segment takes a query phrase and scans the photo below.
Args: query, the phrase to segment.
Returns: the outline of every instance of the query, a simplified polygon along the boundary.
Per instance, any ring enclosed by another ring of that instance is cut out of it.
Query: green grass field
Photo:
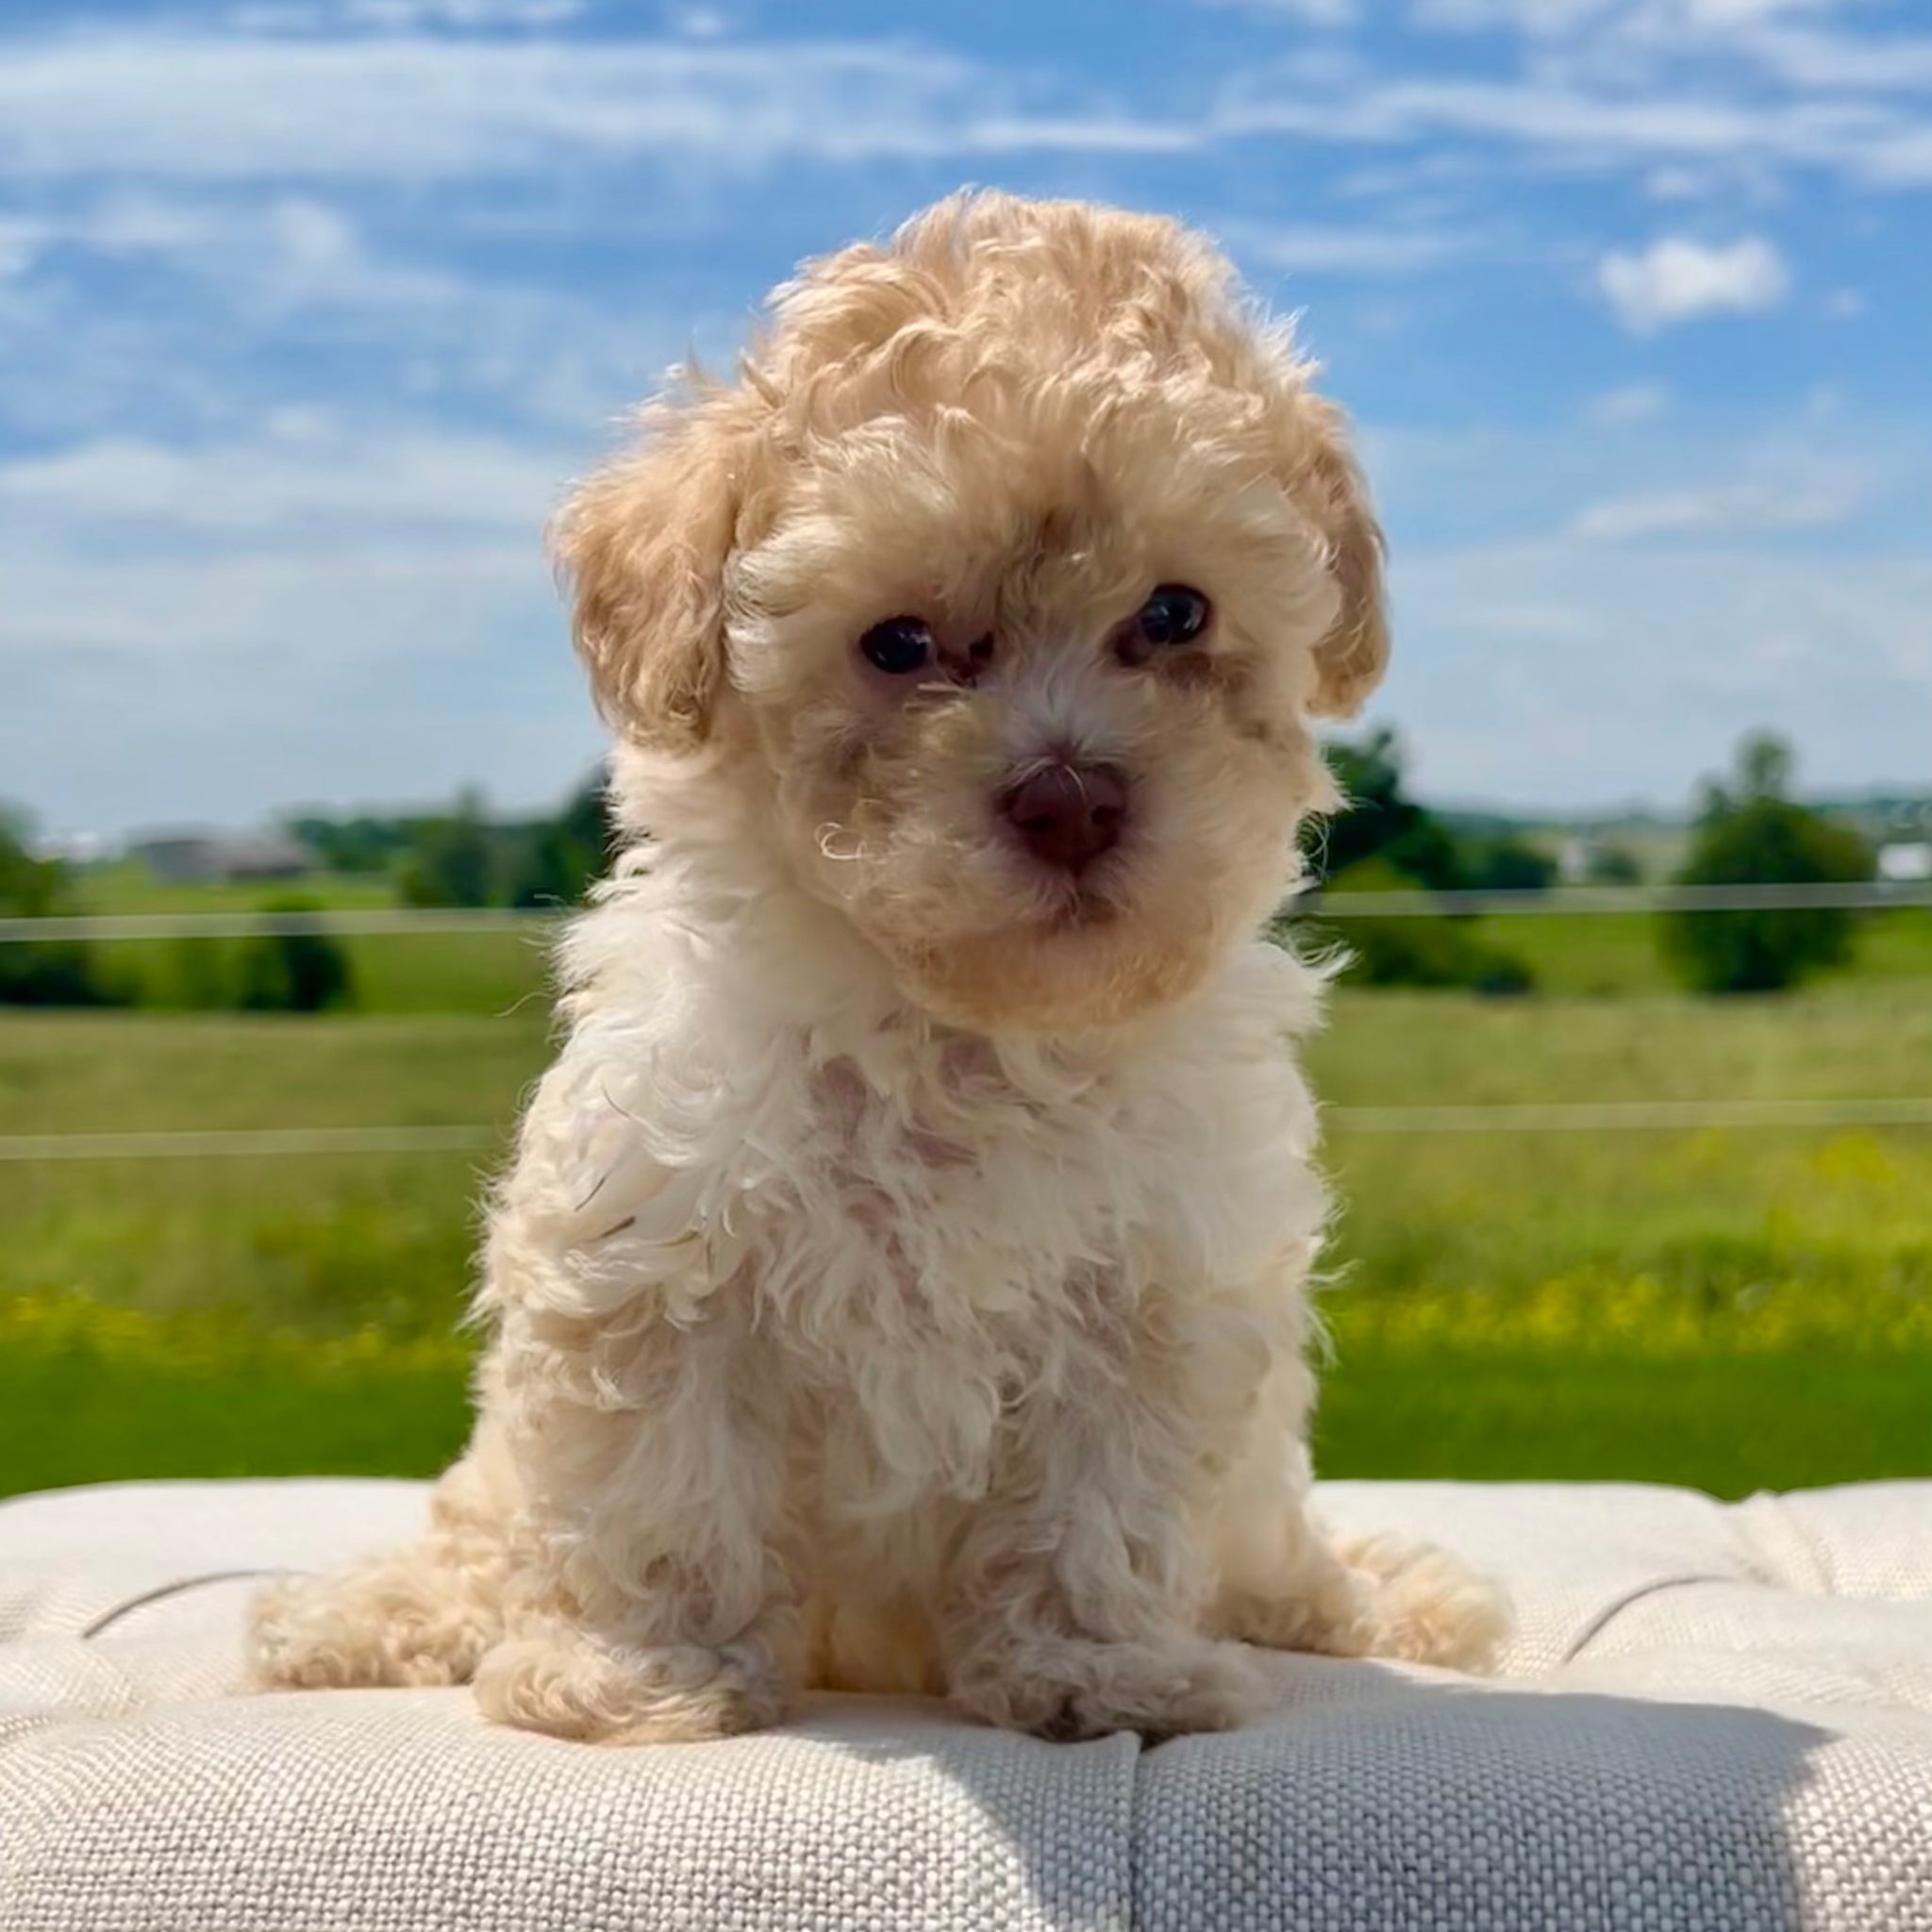
[[[1932,1471],[1932,1128],[1402,1135],[1351,1128],[1341,1108],[1413,1104],[1641,1099],[1917,1096],[1932,1091],[1932,980],[1860,976],[1776,1001],[1698,1004],[1674,994],[1480,1001],[1457,994],[1346,993],[1309,1059],[1336,1116],[1328,1154],[1344,1204],[1323,1301],[1335,1344],[1319,1446],[1326,1474],[1639,1478],[1691,1482],[1722,1491]],[[428,1472],[461,1441],[465,1347],[457,1335],[487,1156],[336,1156],[0,1163],[0,1490],[130,1475],[316,1471]],[[322,1019],[0,1013],[0,1136],[204,1128],[482,1124],[505,1130],[549,1048],[541,1002],[502,1000],[498,1017],[356,1015]],[[519,962],[541,977],[527,940],[510,934]]]

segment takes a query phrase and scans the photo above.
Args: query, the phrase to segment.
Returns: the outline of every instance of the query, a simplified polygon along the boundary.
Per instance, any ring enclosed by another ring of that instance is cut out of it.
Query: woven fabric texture
[[[857,1699],[817,1701],[784,1731],[714,1745],[613,1752],[488,1728],[459,1691],[246,1695],[239,1645],[244,1604],[265,1572],[325,1566],[410,1534],[425,1500],[416,1484],[333,1482],[125,1485],[0,1503],[0,1932],[1932,1932],[1932,1483],[1876,1484],[1725,1506],[1687,1491],[1624,1486],[1329,1484],[1322,1506],[1343,1529],[1391,1528],[1445,1541],[1504,1578],[1517,1600],[1519,1633],[1494,1679],[1291,1657],[1272,1660],[1274,1704],[1241,1733],[1142,1748],[1131,1738],[1056,1747],[953,1722],[941,1707]]]

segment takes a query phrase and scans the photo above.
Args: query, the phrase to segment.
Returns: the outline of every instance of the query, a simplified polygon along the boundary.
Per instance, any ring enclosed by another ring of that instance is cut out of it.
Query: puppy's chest
[[[990,1059],[963,1049],[912,1078],[881,1084],[846,1060],[816,1069],[807,1088],[813,1169],[794,1200],[776,1208],[774,1239],[833,1262],[824,1278],[843,1284],[849,1313],[865,1324],[901,1325],[922,1313],[943,1327],[1016,1313],[1030,1319],[1065,1296],[1068,1283],[1104,1274],[1130,1291],[1137,1277],[1158,1270],[1171,1235],[1203,1211],[1213,1215],[1222,1183],[1185,1124],[1144,1097],[1094,1081],[1045,1095],[1008,1082]]]

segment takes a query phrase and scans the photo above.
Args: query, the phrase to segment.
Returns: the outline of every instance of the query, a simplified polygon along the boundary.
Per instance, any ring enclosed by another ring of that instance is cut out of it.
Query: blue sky
[[[257,818],[290,803],[430,800],[475,782],[506,809],[560,796],[598,746],[536,539],[545,509],[680,353],[728,351],[767,287],[802,257],[874,232],[963,181],[1161,208],[1207,225],[1277,308],[1293,309],[1359,427],[1392,542],[1397,668],[1371,715],[1399,724],[1432,794],[1528,806],[1681,800],[1748,726],[1789,730],[1813,787],[1932,781],[1932,10],[1908,0],[1004,0],[941,9],[891,4],[619,6],[612,0],[221,0],[221,5],[13,5],[0,10],[0,787],[58,832]]]

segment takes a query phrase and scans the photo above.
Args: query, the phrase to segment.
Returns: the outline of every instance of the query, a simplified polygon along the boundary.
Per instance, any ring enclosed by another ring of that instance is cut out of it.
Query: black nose
[[[1126,815],[1128,790],[1124,776],[1116,766],[1060,758],[1037,770],[1005,794],[1001,801],[1002,813],[1028,851],[1041,861],[1076,874],[1119,843]]]

